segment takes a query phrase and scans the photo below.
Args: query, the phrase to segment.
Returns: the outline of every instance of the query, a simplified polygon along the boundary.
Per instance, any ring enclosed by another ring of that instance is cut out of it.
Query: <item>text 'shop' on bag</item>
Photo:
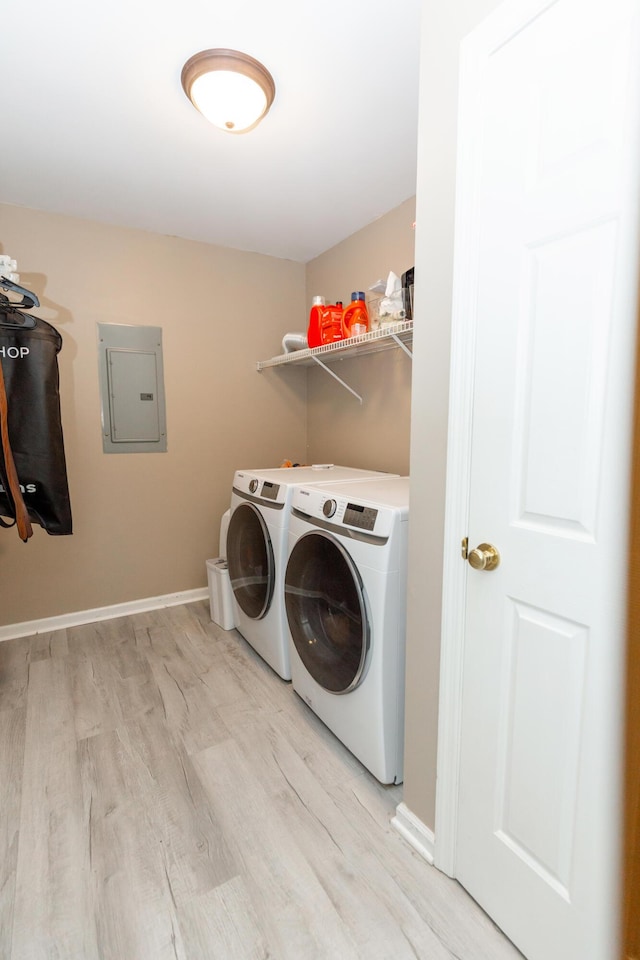
[[[73,533],[60,410],[59,377],[57,357],[62,345],[62,337],[52,325],[22,311],[39,304],[37,297],[2,275],[0,287],[24,294],[18,305],[0,292],[0,526],[16,526],[21,539],[25,541],[32,535],[31,523],[39,524],[51,535],[63,535]]]

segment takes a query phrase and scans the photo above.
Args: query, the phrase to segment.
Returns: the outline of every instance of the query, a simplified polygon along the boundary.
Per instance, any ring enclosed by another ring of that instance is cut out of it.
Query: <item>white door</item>
[[[447,631],[447,604],[461,598],[459,695],[444,693],[444,710],[459,705],[459,749],[455,814],[439,813],[439,821],[454,825],[452,872],[530,960],[615,960],[618,919],[619,794],[629,452],[637,299],[638,148],[640,0],[508,0],[463,43],[462,61],[452,390],[467,390],[469,409],[461,420],[452,405],[450,493],[466,506],[448,514],[449,570],[459,586],[445,594],[444,649],[457,638]],[[494,570],[476,570],[451,552],[466,533],[470,550],[487,541],[498,549],[501,563]],[[451,775],[452,754],[441,754],[439,772]],[[468,447],[454,435],[468,426]]]

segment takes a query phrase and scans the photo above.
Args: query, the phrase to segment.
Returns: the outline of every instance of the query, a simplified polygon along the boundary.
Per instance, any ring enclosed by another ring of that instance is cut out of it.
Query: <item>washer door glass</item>
[[[248,617],[258,620],[265,616],[269,608],[273,595],[275,576],[275,568],[273,550],[266,524],[260,512],[251,504],[240,504],[231,515],[227,537],[227,559],[231,586],[236,600],[241,609]]]
[[[335,538],[323,532],[312,532],[302,536],[296,543],[291,553],[285,574],[285,601],[287,617],[295,648],[304,665],[315,681],[328,691],[335,693],[346,693],[355,688],[362,678],[368,649],[370,632],[361,578],[349,554]]]

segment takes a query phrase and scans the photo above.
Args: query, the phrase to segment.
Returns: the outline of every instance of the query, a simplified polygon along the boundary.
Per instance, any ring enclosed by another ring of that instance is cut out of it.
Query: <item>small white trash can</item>
[[[206,561],[210,602],[210,610],[211,620],[226,630],[230,630],[235,627],[233,611],[232,594],[227,563],[225,558],[220,557]]]

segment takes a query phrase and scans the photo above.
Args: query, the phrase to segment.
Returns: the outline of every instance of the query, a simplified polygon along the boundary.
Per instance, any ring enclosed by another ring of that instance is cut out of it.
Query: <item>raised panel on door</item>
[[[508,598],[506,602],[499,698],[498,739],[496,754],[495,815],[494,831],[496,838],[567,902],[571,902],[580,744],[584,705],[584,678],[589,632],[584,626]]]
[[[522,262],[522,304],[516,364],[517,387],[514,428],[513,523],[536,531],[594,540],[595,528],[611,316],[612,312],[615,250],[618,235],[614,218],[525,246]]]

